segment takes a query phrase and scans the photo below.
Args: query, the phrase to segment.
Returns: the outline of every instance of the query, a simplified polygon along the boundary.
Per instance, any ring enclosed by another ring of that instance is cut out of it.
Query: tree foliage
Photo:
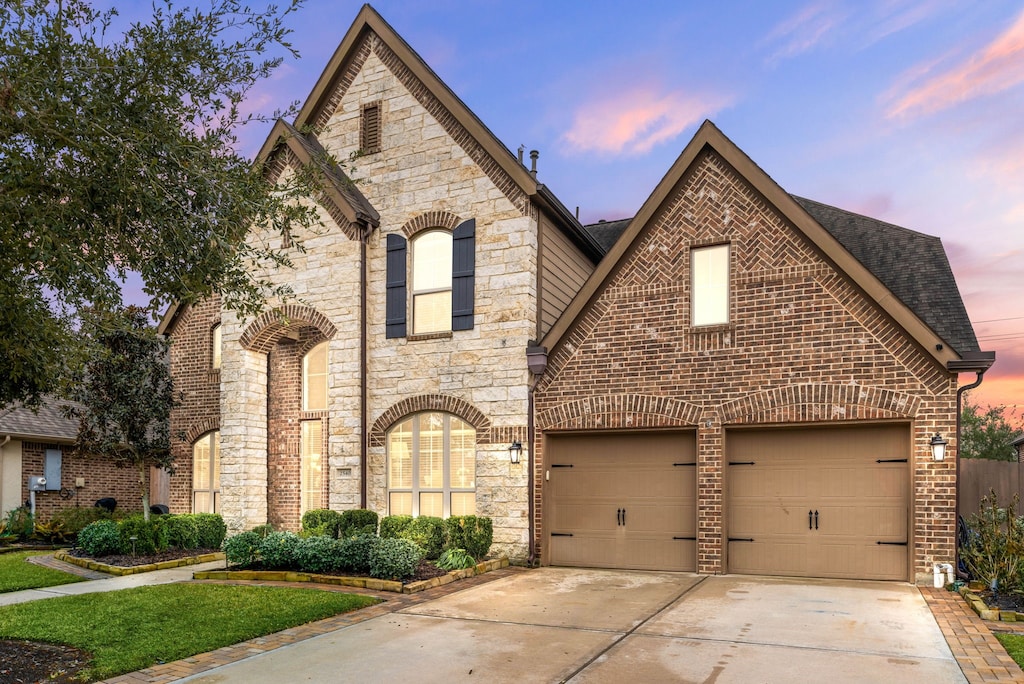
[[[297,173],[271,186],[263,168],[236,152],[238,127],[261,117],[241,111],[246,94],[282,62],[274,53],[293,53],[284,21],[301,1],[254,11],[234,0],[210,0],[207,9],[179,7],[168,0],[155,0],[151,18],[115,32],[116,11],[97,12],[86,0],[16,0],[0,4],[0,370],[0,406],[17,399],[33,403],[53,388],[66,366],[82,356],[74,351],[78,311],[91,307],[110,311],[122,306],[121,285],[129,271],[140,273],[154,313],[174,302],[196,302],[218,291],[228,306],[247,316],[258,311],[268,295],[288,295],[255,275],[263,267],[288,264],[273,235],[318,225],[315,207],[296,198],[316,196],[319,181],[315,173]],[[260,226],[264,240],[244,240],[251,226]]]
[[[1016,450],[1010,443],[1022,433],[1019,416],[1016,417],[1017,426],[1012,423],[1015,418],[1014,414],[1007,415],[1007,409],[1003,406],[981,406],[971,403],[966,396],[962,405],[961,421],[961,440],[960,457],[965,458],[973,458],[1008,461],[1017,461]]]
[[[80,452],[105,457],[119,467],[129,467],[137,470],[143,509],[147,518],[149,514],[147,472],[151,465],[173,473],[173,458],[170,447],[169,423],[170,413],[176,402],[167,360],[168,342],[148,323],[145,311],[137,307],[127,307],[114,313],[91,310],[83,314],[83,338],[95,347],[80,377],[74,377],[65,396],[78,403],[68,406],[68,415],[80,421],[76,447]]]

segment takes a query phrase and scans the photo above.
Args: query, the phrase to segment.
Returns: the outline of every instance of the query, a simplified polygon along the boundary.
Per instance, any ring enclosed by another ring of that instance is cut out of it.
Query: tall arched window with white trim
[[[326,410],[328,399],[328,373],[327,360],[328,342],[322,342],[307,352],[303,359],[302,370],[302,408],[305,411]]]
[[[193,494],[192,513],[219,513],[220,470],[219,431],[215,430],[205,434],[196,441],[193,446],[193,476],[192,480]]]

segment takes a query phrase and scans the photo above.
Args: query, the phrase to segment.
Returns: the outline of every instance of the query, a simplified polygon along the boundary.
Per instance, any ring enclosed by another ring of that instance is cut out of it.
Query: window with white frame
[[[193,446],[193,475],[192,479],[193,495],[192,513],[219,513],[220,464],[219,443],[219,431],[212,431],[205,434],[196,441]]]
[[[729,296],[730,246],[726,244],[707,247],[695,248],[691,250],[691,271],[692,275],[691,290],[692,309],[691,322],[693,326],[719,325],[729,323]]]
[[[322,342],[311,349],[303,358],[302,379],[302,407],[303,411],[327,410],[327,356],[328,346],[327,342]]]
[[[310,510],[324,508],[323,493],[323,422],[320,419],[301,421],[300,516]]]
[[[218,322],[212,329],[211,339],[212,349],[212,363],[211,365],[213,369],[220,369],[221,365],[222,333],[221,326]]]
[[[388,502],[389,514],[422,515],[445,517],[456,515],[471,515],[476,514],[475,482],[476,448],[476,431],[472,426],[453,415],[439,412],[415,414],[399,423],[389,432],[387,443],[388,465]]]
[[[412,308],[413,334],[420,334],[450,331],[452,327],[452,233],[444,230],[432,230],[417,235],[412,241]]]

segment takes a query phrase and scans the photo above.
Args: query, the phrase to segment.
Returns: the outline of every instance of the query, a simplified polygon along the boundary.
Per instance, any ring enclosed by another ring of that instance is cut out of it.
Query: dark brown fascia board
[[[948,370],[952,372],[976,372],[981,373],[987,371],[996,361],[996,351],[973,351],[964,353],[961,358],[948,361],[946,365]]]
[[[180,313],[183,305],[176,301],[170,305],[164,314],[158,327],[157,331],[159,335],[169,336],[172,328]]]
[[[535,198],[540,207],[555,215],[560,220],[556,223],[575,245],[581,249],[588,258],[595,264],[599,263],[604,256],[603,250],[593,237],[583,229],[582,225],[555,195],[543,184],[538,184]]]
[[[353,49],[365,31],[370,30],[394,52],[402,62],[428,89],[517,184],[529,196],[537,195],[537,182],[517,159],[455,94],[389,24],[368,4],[364,4],[352,25],[342,40],[300,111],[294,126],[300,129],[312,122],[331,94],[337,76],[343,72]]]
[[[11,440],[49,444],[74,445],[76,440],[61,436],[41,434],[10,432],[0,429],[0,443],[5,438],[9,436]]]
[[[934,358],[942,367],[961,358],[956,352],[901,301],[819,224],[784,190],[711,122],[706,119],[625,230],[624,235],[616,243],[541,343],[553,352],[576,319],[598,294],[643,229],[668,198],[705,147],[710,147],[726,161],[770,203],[792,223],[829,259],[848,276]]]

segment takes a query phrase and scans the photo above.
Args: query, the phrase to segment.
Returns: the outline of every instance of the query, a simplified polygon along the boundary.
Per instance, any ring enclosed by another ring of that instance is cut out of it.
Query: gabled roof
[[[10,437],[14,439],[52,443],[73,443],[77,437],[78,423],[73,419],[65,417],[61,407],[73,403],[47,396],[39,408],[35,410],[16,404],[0,410],[0,437]]]
[[[524,194],[556,218],[562,231],[596,263],[604,253],[572,214],[558,199],[525,168],[513,154],[454,93],[388,23],[368,4],[364,4],[305,101],[294,123],[294,128],[300,130],[316,130],[335,104],[332,98],[338,86],[346,77],[349,65],[355,60],[358,49],[367,33],[371,33],[397,56],[402,65],[409,70],[467,132],[470,136]],[[276,144],[271,135],[260,154],[265,159]]]
[[[711,122],[705,121],[633,219],[587,226],[593,235],[601,234],[601,242],[612,242],[609,252],[540,344],[553,351],[584,309],[597,298],[641,232],[673,192],[705,148],[711,148],[727,162],[844,273],[944,367],[954,364],[957,370],[976,370],[972,366],[990,367],[993,354],[980,352],[939,239],[789,195]],[[895,240],[903,257],[924,261],[909,267],[894,254],[875,254],[892,249]],[[616,241],[613,234],[625,223],[624,231]],[[939,289],[943,292],[917,292]]]
[[[583,228],[602,248],[606,254],[625,230],[632,219],[628,218],[610,221],[601,220],[597,223],[584,225]]]

